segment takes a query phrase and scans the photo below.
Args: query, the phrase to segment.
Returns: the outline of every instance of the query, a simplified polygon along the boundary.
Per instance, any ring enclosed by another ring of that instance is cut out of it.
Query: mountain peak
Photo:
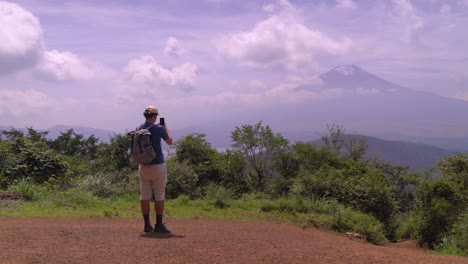
[[[359,72],[364,72],[360,67],[353,65],[339,65],[341,66],[337,66],[331,70],[331,72],[335,72],[345,76],[350,76],[355,74]]]
[[[323,85],[329,88],[342,89],[347,90],[358,89],[362,89],[376,91],[394,91],[402,89],[397,85],[384,80],[370,73],[355,65],[340,65],[333,68],[327,72],[318,77],[323,81]]]

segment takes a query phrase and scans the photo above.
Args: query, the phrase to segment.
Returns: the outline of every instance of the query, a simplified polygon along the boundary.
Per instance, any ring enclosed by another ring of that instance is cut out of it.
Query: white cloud
[[[362,88],[358,88],[354,90],[354,93],[359,96],[361,96],[376,95],[380,93],[380,91],[379,90],[374,88],[370,89]]]
[[[179,57],[183,55],[185,52],[186,51],[182,49],[179,42],[176,38],[170,36],[166,42],[166,46],[164,50],[164,53],[167,55],[175,57]]]
[[[254,91],[264,91],[268,89],[268,86],[263,82],[259,80],[251,80],[249,83],[249,87]]]
[[[468,0],[459,0],[458,3],[459,6],[466,8],[468,8]]]
[[[456,99],[458,99],[468,101],[468,92],[461,92],[457,93],[454,97]]]
[[[197,65],[190,63],[185,63],[171,69],[167,69],[157,63],[155,59],[151,56],[143,56],[139,58],[131,60],[123,69],[123,75],[119,82],[117,89],[118,95],[121,99],[127,100],[132,98],[134,96],[149,96],[155,99],[158,95],[170,93],[173,90],[177,90],[187,92],[195,88],[198,69]]]
[[[34,90],[29,90],[23,91],[3,89],[4,90],[0,90],[0,116],[7,116],[11,118],[14,118],[29,114],[33,114],[37,112],[42,111],[48,108],[51,104],[52,100],[45,94],[41,92]]]
[[[338,8],[347,9],[354,9],[358,8],[358,5],[352,0],[338,0],[336,1],[336,5]]]
[[[413,6],[409,0],[394,0],[396,8],[397,14],[397,19],[400,21],[397,24],[398,30],[403,32],[407,40],[413,42],[419,42],[419,31],[423,28],[424,24],[422,17],[417,14]]]
[[[43,59],[40,63],[37,68],[37,72],[39,76],[43,78],[57,81],[74,80],[89,80],[94,77],[94,73],[92,67],[85,62],[82,58],[75,54],[70,52],[62,52],[55,50],[50,51],[46,51],[43,56]]]
[[[267,12],[273,12],[276,8],[276,6],[274,4],[270,3],[268,4],[263,6],[263,10]]]
[[[18,70],[34,67],[42,54],[43,50],[43,32],[39,20],[32,14],[18,5],[16,4],[3,1],[0,1],[0,74],[12,73]]]
[[[440,14],[445,15],[450,15],[452,10],[452,7],[451,6],[447,4],[443,4],[440,9]]]
[[[318,69],[316,58],[317,56],[328,55],[337,55],[346,54],[352,45],[352,39],[346,38],[342,41],[336,41],[319,31],[310,29],[301,22],[300,12],[293,7],[288,1],[282,1],[280,3],[286,9],[280,14],[271,16],[267,19],[256,23],[254,27],[251,31],[225,35],[218,39],[216,43],[218,51],[225,57],[239,61],[241,65],[250,67],[267,69],[268,68],[277,68],[291,70],[310,68]]]

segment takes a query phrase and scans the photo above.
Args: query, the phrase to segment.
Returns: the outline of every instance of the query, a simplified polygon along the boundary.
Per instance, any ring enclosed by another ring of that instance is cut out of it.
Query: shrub
[[[192,166],[186,161],[179,162],[176,158],[171,158],[167,160],[168,177],[166,197],[171,198],[175,198],[181,195],[187,195],[192,198],[200,197],[200,189],[198,185],[198,176]]]
[[[464,256],[468,256],[468,212],[465,212],[454,224],[451,230],[448,235],[446,235],[442,238],[442,242],[436,246],[436,250],[441,253],[448,254]]]
[[[39,186],[33,183],[30,179],[24,178],[22,180],[18,181],[9,187],[9,190],[16,193],[20,194],[22,198],[28,201],[31,201],[37,199],[40,191],[41,190]]]
[[[78,186],[82,189],[85,190],[98,197],[110,197],[113,192],[113,188],[112,183],[110,178],[107,174],[101,173],[95,173],[97,174],[93,174],[85,176],[84,178]]]
[[[417,221],[416,217],[414,213],[412,213],[407,216],[400,215],[398,220],[397,221],[398,225],[395,231],[395,241],[409,239],[413,237],[416,237],[417,227]]]
[[[186,206],[190,204],[190,197],[186,195],[180,195],[178,198],[173,201],[173,203],[181,206]]]
[[[332,215],[331,224],[331,228],[340,232],[355,232],[365,236],[366,240],[375,244],[381,244],[387,242],[384,225],[378,221],[375,217],[352,209],[344,206],[333,200],[311,200],[305,199],[298,197],[300,198],[288,199],[283,198],[275,201],[266,201],[261,205],[260,209],[265,212],[270,212],[274,211],[281,212],[305,214],[309,215],[318,214],[322,214]],[[308,219],[314,219],[311,215]]]
[[[460,207],[459,203],[460,199],[452,186],[446,181],[441,179],[439,180],[431,180],[423,181],[418,185],[417,200],[418,201],[415,212],[416,222],[417,223],[416,228],[415,237],[419,245],[426,245],[430,248],[433,249],[435,245],[439,244],[444,234],[450,230],[460,212]]]
[[[338,206],[333,218],[332,229],[342,232],[349,231],[357,233],[363,235],[367,241],[376,244],[382,244],[388,241],[385,236],[386,231],[384,225],[378,221],[375,217],[341,206]]]
[[[229,201],[233,199],[234,194],[235,193],[231,190],[215,184],[212,183],[207,186],[206,191],[206,198],[210,204],[215,206],[219,208],[224,208],[228,206],[229,206]]]

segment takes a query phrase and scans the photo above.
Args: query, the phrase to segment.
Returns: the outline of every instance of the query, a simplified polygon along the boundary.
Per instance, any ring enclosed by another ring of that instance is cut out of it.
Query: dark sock
[[[143,219],[144,217],[145,224],[151,225],[150,221],[149,214],[143,214]]]
[[[158,215],[157,213],[156,218],[156,226],[160,226],[162,223],[163,215]]]

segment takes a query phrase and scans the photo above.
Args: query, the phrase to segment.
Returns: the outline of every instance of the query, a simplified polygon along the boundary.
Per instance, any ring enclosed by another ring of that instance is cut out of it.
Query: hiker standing
[[[155,124],[158,114],[157,108],[153,106],[147,106],[143,114],[145,118],[145,123],[140,126],[140,128],[146,128],[151,134],[151,142],[155,152],[155,157],[149,164],[139,165],[141,210],[144,218],[144,232],[148,232],[167,233],[172,232],[163,225],[163,218],[165,199],[165,191],[167,180],[167,170],[161,146],[161,138],[169,145],[173,144],[173,140],[167,125],[164,123],[162,118],[160,119],[161,123]],[[152,191],[154,192],[156,220],[155,228],[152,227],[149,216],[150,212],[150,202]]]

